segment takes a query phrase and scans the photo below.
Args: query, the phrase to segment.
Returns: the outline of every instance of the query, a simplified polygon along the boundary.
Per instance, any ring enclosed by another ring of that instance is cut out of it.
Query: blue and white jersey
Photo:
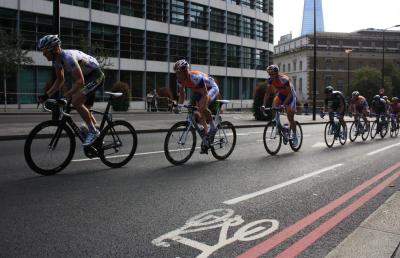
[[[82,52],[83,51],[75,50],[62,50],[61,55],[61,63],[57,63],[56,61],[53,61],[53,66],[58,69],[63,69],[68,72],[71,73],[76,69],[77,69],[79,66],[81,70],[84,77],[85,76],[89,74],[93,71],[99,68],[99,64],[97,60],[93,57]]]

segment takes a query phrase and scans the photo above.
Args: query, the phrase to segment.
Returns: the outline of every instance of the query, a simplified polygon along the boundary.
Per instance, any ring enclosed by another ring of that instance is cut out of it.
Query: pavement
[[[334,249],[328,254],[327,258],[346,257],[355,257],[360,258],[365,257],[400,258],[400,189],[394,194],[372,214],[354,231],[346,238]],[[0,141],[11,140],[20,140],[25,139],[30,130],[39,122],[50,119],[50,115],[44,116],[38,110],[23,110],[25,111],[4,112],[0,112],[0,122],[1,126],[0,135]],[[165,132],[176,122],[185,118],[185,114],[181,114],[177,115],[169,113],[151,113],[135,111],[135,112],[124,113],[113,112],[114,118],[124,119],[132,123],[138,133],[155,133]],[[266,121],[256,121],[251,112],[238,112],[226,111],[223,115],[224,120],[230,121],[238,128],[242,128],[265,127]],[[295,119],[303,125],[327,123],[328,118],[322,119],[317,115],[316,120],[312,120],[312,115],[296,115]],[[353,120],[348,117],[344,117],[349,122]],[[286,117],[282,117],[282,121],[286,122]],[[32,116],[36,119],[27,119]]]

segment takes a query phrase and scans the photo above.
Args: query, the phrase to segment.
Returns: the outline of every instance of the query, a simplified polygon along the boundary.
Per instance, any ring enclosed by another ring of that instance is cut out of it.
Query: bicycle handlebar
[[[67,113],[64,112],[63,107],[67,105],[68,103],[69,102],[65,99],[57,99],[59,100],[53,99],[48,99],[43,102],[38,102],[38,106],[40,105],[42,106],[42,110],[49,113],[53,112],[52,110],[47,108],[46,106],[46,102],[47,103],[57,104],[59,106],[60,112],[63,115],[70,117],[71,115]]]

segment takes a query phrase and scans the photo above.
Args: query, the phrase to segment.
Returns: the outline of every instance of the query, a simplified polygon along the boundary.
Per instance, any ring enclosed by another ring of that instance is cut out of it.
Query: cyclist
[[[390,106],[390,110],[391,114],[393,114],[396,118],[397,124],[397,128],[394,129],[399,129],[399,121],[400,105],[399,98],[397,97],[392,97]]]
[[[294,145],[297,145],[298,141],[296,131],[296,123],[294,117],[296,110],[296,93],[294,88],[288,76],[284,74],[279,72],[279,66],[272,64],[266,69],[269,76],[268,81],[268,87],[264,96],[263,103],[260,110],[264,110],[267,102],[269,98],[271,93],[276,93],[276,94],[273,100],[272,106],[277,107],[281,106],[286,107],[287,112],[287,116],[292,132],[291,138]]]
[[[329,118],[332,123],[333,121],[333,116],[332,112],[337,112],[338,114],[338,118],[343,128],[347,128],[344,120],[344,116],[346,108],[346,103],[345,98],[342,92],[338,91],[335,91],[333,87],[329,85],[325,87],[324,91],[325,95],[325,102],[323,110],[323,112],[329,111]],[[342,137],[345,138],[347,137],[347,133],[346,131]]]
[[[198,107],[198,111],[200,111],[195,113],[200,123],[204,128],[204,133],[206,137],[207,142],[204,144],[208,145],[211,137],[215,134],[217,130],[216,126],[213,121],[211,112],[209,108],[216,103],[215,101],[217,97],[219,92],[219,88],[217,84],[213,78],[199,71],[191,71],[189,63],[186,60],[182,59],[175,63],[173,68],[176,73],[178,89],[179,93],[179,99],[178,103],[181,104],[185,101],[185,88],[189,88],[192,90],[193,94],[191,101]],[[206,150],[202,149],[201,153],[206,153]],[[210,130],[208,127],[207,120],[210,125]]]
[[[369,108],[368,103],[365,97],[361,96],[359,92],[358,91],[354,91],[352,94],[352,98],[350,103],[351,107],[351,112],[355,114],[355,120],[358,115],[362,115],[362,117],[365,123],[367,124],[368,120],[367,121],[367,116],[369,112]]]
[[[372,100],[371,105],[372,111],[376,114],[377,128],[377,133],[379,133],[381,129],[380,126],[380,122],[379,122],[381,115],[385,115],[381,117],[383,118],[381,119],[385,120],[386,112],[386,101],[378,95],[375,95]]]
[[[88,146],[92,144],[98,136],[99,132],[95,126],[96,121],[94,117],[85,105],[92,106],[94,101],[96,89],[103,86],[105,77],[99,66],[98,62],[95,58],[84,53],[78,50],[65,50],[61,48],[61,41],[57,35],[46,35],[39,40],[38,45],[38,49],[42,51],[47,60],[52,62],[53,67],[55,68],[57,77],[50,89],[46,91],[44,95],[39,96],[39,101],[43,102],[49,97],[61,89],[64,83],[64,76],[65,72],[70,73],[73,79],[72,87],[64,95],[66,98],[71,99],[72,104],[85,122],[88,128],[88,133],[82,146]]]

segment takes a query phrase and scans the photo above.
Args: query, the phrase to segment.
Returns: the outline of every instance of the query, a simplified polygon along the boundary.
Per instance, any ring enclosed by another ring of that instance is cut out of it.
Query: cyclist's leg
[[[290,127],[293,133],[295,134],[296,132],[296,124],[294,118],[294,117],[296,110],[296,97],[293,96],[291,101],[290,102],[287,106],[286,108],[287,110],[287,116],[289,121]]]
[[[208,132],[208,128],[207,119],[208,121],[212,120],[211,113],[208,109],[208,96],[200,96],[202,97],[198,100],[197,104],[199,108],[200,117],[199,118],[199,122],[203,125],[206,135]]]
[[[88,110],[84,104],[86,100],[86,96],[83,92],[79,91],[72,95],[72,104],[80,115],[81,115],[82,118],[87,125],[90,132],[94,132],[96,129],[95,130],[95,125],[92,123],[89,110]]]
[[[97,122],[93,114],[90,110],[93,106],[95,97],[95,91],[92,91],[92,92],[86,95],[86,100],[84,105],[89,111],[90,118],[92,123],[96,126]]]
[[[210,116],[210,130],[214,132],[216,128],[216,126],[212,118],[212,110],[215,112],[217,109],[216,105],[217,105],[216,99],[217,99],[219,92],[219,88],[217,87],[212,87],[208,92],[207,96],[208,98],[208,108]]]

